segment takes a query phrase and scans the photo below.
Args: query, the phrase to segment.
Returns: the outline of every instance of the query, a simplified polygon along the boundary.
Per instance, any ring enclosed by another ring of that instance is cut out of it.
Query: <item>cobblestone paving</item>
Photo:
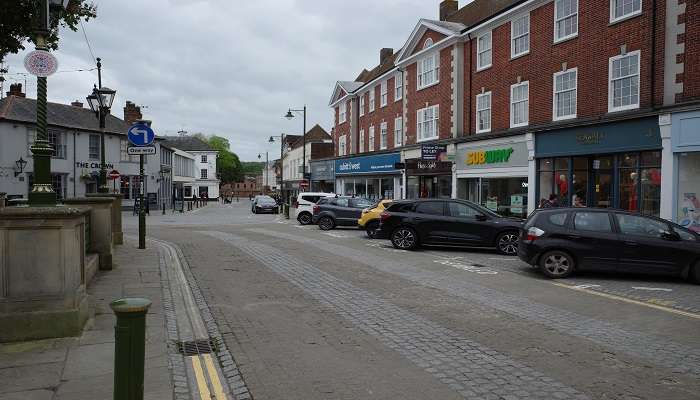
[[[395,305],[267,245],[254,242],[237,235],[221,232],[207,231],[202,233],[227,242],[253,257],[352,323],[366,333],[376,338],[434,376],[466,399],[588,399],[585,395],[539,372],[481,344],[465,338],[454,332]]]
[[[483,286],[465,281],[456,281],[443,275],[408,264],[395,262],[388,258],[377,259],[377,255],[364,253],[348,247],[298,235],[293,235],[267,229],[249,229],[249,231],[279,238],[291,240],[310,245],[327,252],[365,264],[384,272],[398,275],[413,282],[443,290],[453,295],[471,300],[486,306],[554,329],[562,333],[587,339],[593,342],[657,364],[668,368],[675,373],[685,373],[700,376],[700,349],[690,347],[642,333],[623,329],[613,324],[554,307],[534,302],[522,297],[500,292]]]

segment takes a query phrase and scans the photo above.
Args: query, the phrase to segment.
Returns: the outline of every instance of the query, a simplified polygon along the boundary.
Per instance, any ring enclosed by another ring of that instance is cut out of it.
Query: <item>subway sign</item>
[[[514,150],[513,148],[506,148],[504,149],[484,150],[467,152],[465,161],[467,165],[479,165],[501,163],[508,163]]]

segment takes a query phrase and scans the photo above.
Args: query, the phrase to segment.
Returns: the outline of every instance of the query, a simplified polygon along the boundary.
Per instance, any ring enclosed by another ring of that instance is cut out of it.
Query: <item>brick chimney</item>
[[[6,93],[8,97],[9,96],[26,97],[25,93],[22,92],[22,84],[20,83],[15,83],[10,85],[10,91]]]
[[[83,103],[78,100],[74,100],[76,101],[71,102],[71,106],[77,107],[79,108],[83,108]]]
[[[439,5],[439,21],[445,21],[452,15],[457,12],[459,7],[457,0],[442,0]]]
[[[382,48],[380,51],[380,66],[389,56],[390,58],[393,54],[393,49],[391,48]]]
[[[135,121],[143,119],[140,107],[136,105],[130,101],[126,101],[126,104],[124,108],[124,121],[132,125]]]

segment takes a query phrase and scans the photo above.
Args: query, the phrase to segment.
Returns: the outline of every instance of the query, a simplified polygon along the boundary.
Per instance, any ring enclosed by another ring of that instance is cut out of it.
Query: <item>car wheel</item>
[[[517,255],[519,237],[517,232],[514,231],[502,232],[497,238],[496,243],[497,244],[496,248],[501,254],[513,256]]]
[[[398,249],[406,250],[410,250],[415,249],[418,243],[418,238],[416,233],[414,229],[407,227],[399,227],[393,231],[391,237],[391,241],[394,247]]]
[[[298,222],[302,225],[307,225],[311,224],[312,220],[312,216],[309,213],[305,212],[299,215],[297,219],[298,219]]]
[[[335,224],[332,218],[330,217],[325,216],[320,218],[318,224],[320,229],[325,231],[330,230],[334,228]]]
[[[575,263],[572,257],[566,252],[559,250],[554,250],[546,253],[541,257],[539,263],[541,271],[548,277],[553,279],[564,278],[572,274],[575,267]]]
[[[699,260],[692,266],[689,272],[689,277],[692,282],[698,284],[700,284],[700,260]]]
[[[379,223],[378,221],[372,221],[366,224],[366,230],[367,236],[371,239],[373,239],[377,238],[378,233]]]

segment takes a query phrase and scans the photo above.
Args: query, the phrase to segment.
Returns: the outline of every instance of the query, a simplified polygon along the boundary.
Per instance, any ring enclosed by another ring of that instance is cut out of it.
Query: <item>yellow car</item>
[[[358,220],[358,225],[360,229],[365,229],[369,238],[375,238],[377,230],[379,227],[379,221],[380,215],[392,202],[392,200],[381,200],[373,206],[369,208],[363,209],[361,216]]]

